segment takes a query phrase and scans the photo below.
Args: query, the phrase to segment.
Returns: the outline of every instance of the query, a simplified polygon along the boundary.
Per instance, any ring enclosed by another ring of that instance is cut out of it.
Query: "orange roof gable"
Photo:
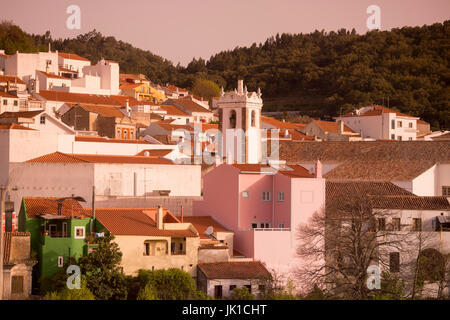
[[[125,106],[127,99],[131,107],[139,103],[135,98],[127,96],[115,95],[111,95],[109,96],[105,95],[87,94],[64,92],[60,91],[40,90],[39,95],[43,98],[48,101],[57,101],[69,103],[76,103],[93,104],[104,105]]]
[[[313,122],[317,124],[324,132],[332,132],[337,133],[338,131],[338,123],[336,122],[331,121],[313,120]],[[344,124],[344,132],[357,133],[351,129],[351,128]]]
[[[58,202],[55,200],[59,199],[55,197],[24,197],[25,208],[27,213],[28,218],[35,218],[41,215],[49,214],[58,215]],[[87,212],[86,212],[77,200],[69,199],[65,199],[62,203],[61,211],[61,215],[69,218],[73,214],[74,217],[89,216],[91,215]]]
[[[182,218],[184,223],[185,222],[191,223],[198,232],[201,239],[210,239],[208,238],[210,237],[205,234],[206,229],[211,226],[212,227],[214,232],[233,232],[222,225],[213,218],[210,216],[186,216]]]
[[[78,55],[74,53],[69,53],[59,52],[58,55],[63,58],[66,59],[78,60],[83,61],[91,61]]]
[[[136,164],[146,164],[169,165],[173,165],[172,161],[167,159],[158,157],[142,156],[134,156],[112,155],[104,155],[72,154],[72,155],[59,152],[55,152],[33,159],[26,161],[29,162],[54,163],[107,163]]]

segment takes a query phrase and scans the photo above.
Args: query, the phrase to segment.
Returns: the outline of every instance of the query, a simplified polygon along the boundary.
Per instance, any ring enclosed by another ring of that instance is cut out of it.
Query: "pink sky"
[[[103,0],[41,0],[37,1],[21,0],[8,1],[0,0],[0,20],[11,20],[28,32],[42,34],[47,30],[51,31],[53,38],[70,37],[95,29],[106,35],[110,35],[140,48],[149,50],[176,63],[186,64],[194,57],[208,59],[212,54],[239,46],[245,46],[260,42],[277,33],[308,33],[317,29],[329,31],[341,28],[356,29],[358,33],[366,33],[367,7],[374,4],[381,8],[381,30],[387,30],[395,27],[408,26],[420,26],[450,19],[450,0],[444,0],[293,0],[238,0],[228,1],[206,0],[171,0],[171,2],[147,0],[107,1]],[[73,3],[81,7],[81,30],[66,29],[66,8]]]

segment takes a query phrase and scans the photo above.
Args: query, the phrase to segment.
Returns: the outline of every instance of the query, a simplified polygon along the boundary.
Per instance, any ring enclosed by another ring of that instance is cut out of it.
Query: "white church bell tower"
[[[221,131],[223,139],[222,150],[223,154],[227,159],[226,163],[246,163],[253,164],[261,162],[261,112],[263,104],[261,90],[257,92],[248,92],[246,86],[244,87],[243,80],[238,80],[238,88],[233,91],[225,93],[222,88],[221,96],[217,103],[219,115],[219,130]]]

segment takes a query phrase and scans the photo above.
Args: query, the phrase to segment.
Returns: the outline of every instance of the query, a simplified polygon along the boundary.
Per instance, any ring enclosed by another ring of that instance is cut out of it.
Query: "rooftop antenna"
[[[215,236],[213,234],[214,230],[212,226],[209,226],[205,231],[204,233],[210,237],[215,239],[217,240]]]

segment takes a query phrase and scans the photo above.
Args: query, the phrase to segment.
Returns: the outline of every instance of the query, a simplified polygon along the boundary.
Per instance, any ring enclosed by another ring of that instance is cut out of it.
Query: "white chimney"
[[[315,166],[315,177],[318,178],[322,178],[322,164],[320,160],[317,160]]]
[[[344,121],[342,120],[338,120],[338,134],[342,134],[344,131]]]
[[[162,206],[158,206],[157,212],[156,219],[157,228],[161,230],[163,229],[163,210]]]

